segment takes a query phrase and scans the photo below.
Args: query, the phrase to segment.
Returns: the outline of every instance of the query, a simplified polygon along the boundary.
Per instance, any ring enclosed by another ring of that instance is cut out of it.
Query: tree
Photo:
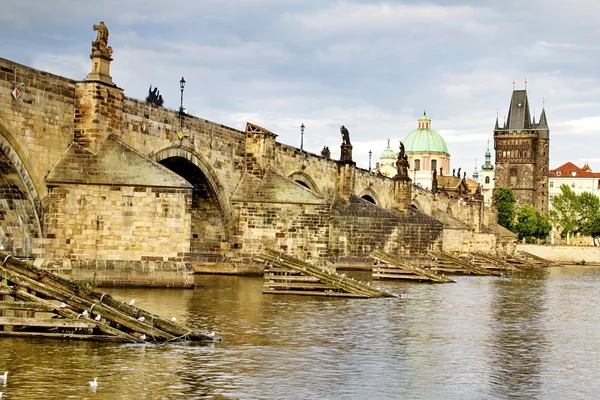
[[[547,236],[552,229],[547,217],[541,214],[538,210],[531,206],[527,205],[523,205],[519,211],[517,218],[517,222],[515,226],[515,230],[518,234],[519,238],[532,239],[534,238],[538,240]]]
[[[498,210],[498,223],[502,226],[514,232],[515,207],[516,198],[512,190],[508,188],[503,187],[496,190],[496,202]]]
[[[568,185],[564,184],[560,186],[561,193],[554,196],[552,203],[552,209],[549,210],[549,215],[550,219],[560,232],[562,238],[568,237],[574,233],[578,227],[578,196],[572,191]]]
[[[578,227],[576,228],[575,232],[587,236],[592,236],[592,226],[596,221],[600,219],[600,199],[596,196],[589,192],[584,192],[577,196]]]

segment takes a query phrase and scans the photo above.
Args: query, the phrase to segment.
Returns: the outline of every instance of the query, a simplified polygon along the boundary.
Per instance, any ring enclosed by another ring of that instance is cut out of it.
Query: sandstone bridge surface
[[[240,130],[124,96],[124,90],[113,84],[93,79],[78,81],[37,70],[0,58],[0,247],[16,256],[32,258],[36,264],[83,279],[93,279],[105,284],[136,284],[152,286],[189,286],[191,268],[202,271],[240,273],[260,271],[260,266],[252,265],[252,257],[265,249],[278,249],[304,260],[328,259],[339,264],[369,263],[368,255],[377,248],[389,253],[410,255],[430,251],[496,251],[501,242],[506,247],[493,222],[493,213],[480,202],[439,199],[430,192],[414,188],[409,179],[390,179],[355,166],[348,147],[345,160],[334,160],[279,143],[274,133],[251,122]]]

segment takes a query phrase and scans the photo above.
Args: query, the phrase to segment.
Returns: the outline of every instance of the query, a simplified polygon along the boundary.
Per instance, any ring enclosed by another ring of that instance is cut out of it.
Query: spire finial
[[[514,91],[515,87],[516,81],[514,77],[512,82],[513,88]]]
[[[544,96],[542,100],[543,104],[543,110],[545,107],[545,98]]]
[[[390,145],[390,138],[388,138],[387,141],[387,146],[389,149]]]
[[[527,79],[525,76],[524,81],[525,85],[525,89],[527,89]]]

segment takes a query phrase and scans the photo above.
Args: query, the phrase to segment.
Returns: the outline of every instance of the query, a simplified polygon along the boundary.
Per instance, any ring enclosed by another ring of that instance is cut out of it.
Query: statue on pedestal
[[[99,25],[93,24],[93,30],[98,32],[96,40],[92,42],[92,54],[97,53],[109,57],[111,56],[113,51],[112,47],[108,46],[108,42],[109,30],[102,20]]]
[[[397,174],[396,175],[397,178],[408,178],[408,171],[409,165],[407,157],[403,143],[400,140],[400,147],[397,160],[396,163]]]
[[[351,145],[349,135],[349,131],[345,127],[343,124],[340,129],[340,130],[342,137],[342,144],[345,145]]]

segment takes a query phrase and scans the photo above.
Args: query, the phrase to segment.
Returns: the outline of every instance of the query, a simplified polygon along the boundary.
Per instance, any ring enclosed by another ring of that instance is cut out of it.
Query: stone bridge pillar
[[[406,176],[400,176],[398,175],[393,178],[393,197],[392,210],[399,213],[406,213],[411,203],[411,195],[412,183],[411,179]]]
[[[92,61],[92,70],[88,75],[85,82],[76,83],[75,94],[76,98],[75,105],[74,135],[73,141],[96,154],[109,134],[121,134],[123,107],[123,90],[115,86],[110,75],[110,67],[112,48],[107,46],[108,36],[108,30],[102,21],[99,25],[94,25],[94,30],[98,32],[98,37],[92,44],[92,53],[90,57]]]
[[[246,128],[245,155],[245,162],[246,172],[256,176],[262,178],[266,170],[274,165],[276,139],[277,135],[263,128],[253,124],[247,123]]]

